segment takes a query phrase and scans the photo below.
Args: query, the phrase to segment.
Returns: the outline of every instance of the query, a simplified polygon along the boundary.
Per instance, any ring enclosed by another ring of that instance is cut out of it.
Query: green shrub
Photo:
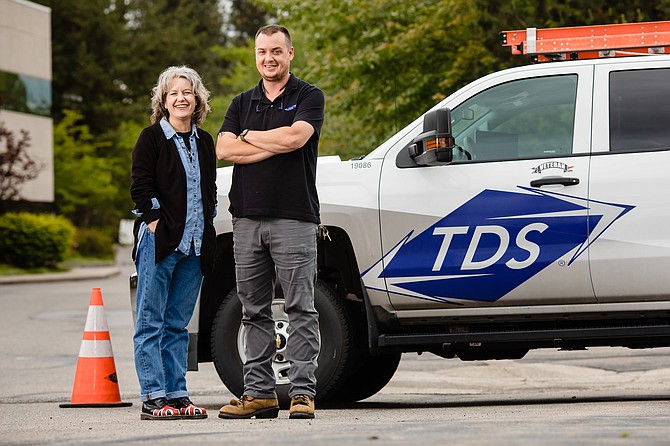
[[[63,259],[72,244],[74,232],[74,227],[65,217],[42,214],[23,213],[8,213],[0,216],[0,262],[23,268],[54,267]]]
[[[79,254],[83,257],[90,257],[100,259],[110,259],[114,257],[113,238],[108,234],[100,230],[89,228],[77,228],[74,247]]]

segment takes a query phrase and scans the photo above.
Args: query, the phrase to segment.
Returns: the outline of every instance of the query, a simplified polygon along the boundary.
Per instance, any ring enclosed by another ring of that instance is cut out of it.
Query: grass
[[[53,268],[46,267],[30,268],[21,268],[14,266],[0,263],[0,276],[49,273],[58,272],[64,272],[76,267],[106,266],[110,266],[114,265],[114,258],[112,257],[104,259],[78,256],[70,256]]]
[[[20,268],[15,266],[4,264],[0,264],[0,276],[16,275],[31,274],[35,274],[55,272],[60,272],[67,271],[71,269],[70,267],[58,265],[57,267],[53,268],[42,267],[34,268]]]
[[[77,256],[72,256],[64,260],[61,264],[66,267],[70,268],[75,267],[105,266],[111,266],[115,264],[115,260],[113,257],[105,258],[97,258]]]

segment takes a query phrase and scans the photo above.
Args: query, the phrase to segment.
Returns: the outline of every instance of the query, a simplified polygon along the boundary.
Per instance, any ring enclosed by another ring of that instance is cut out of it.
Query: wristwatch
[[[245,138],[246,135],[249,131],[249,129],[245,129],[240,133],[239,138],[240,140],[244,142],[247,142]]]

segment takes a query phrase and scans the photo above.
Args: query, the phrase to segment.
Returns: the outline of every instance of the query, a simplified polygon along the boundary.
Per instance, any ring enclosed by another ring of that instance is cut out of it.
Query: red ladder
[[[512,54],[525,54],[530,55],[533,62],[539,62],[625,56],[645,54],[670,54],[670,21],[568,27],[539,29],[535,28],[528,28],[524,30],[504,31],[500,33],[500,41],[502,45],[511,47]]]

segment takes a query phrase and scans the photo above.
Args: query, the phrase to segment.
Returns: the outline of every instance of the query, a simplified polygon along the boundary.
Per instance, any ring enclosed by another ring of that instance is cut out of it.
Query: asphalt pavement
[[[670,436],[670,348],[647,350],[596,348],[585,351],[561,352],[550,349],[534,351],[521,360],[466,362],[429,355],[406,354],[391,382],[375,396],[359,403],[336,407],[318,406],[316,420],[289,420],[285,410],[276,420],[222,420],[217,417],[218,408],[232,397],[220,380],[212,363],[200,364],[200,371],[187,373],[188,388],[194,402],[207,408],[211,416],[205,420],[194,420],[149,422],[140,420],[139,387],[133,364],[133,327],[127,279],[134,269],[129,247],[119,247],[115,266],[77,268],[65,273],[7,278],[0,285],[0,397],[0,445],[59,445],[117,444],[130,445],[195,443],[210,446],[240,442],[267,445],[413,445],[547,445],[566,446],[599,444],[606,445],[666,445]],[[58,406],[70,400],[91,291],[94,287],[102,289],[122,401],[133,403],[131,407],[71,409]]]

